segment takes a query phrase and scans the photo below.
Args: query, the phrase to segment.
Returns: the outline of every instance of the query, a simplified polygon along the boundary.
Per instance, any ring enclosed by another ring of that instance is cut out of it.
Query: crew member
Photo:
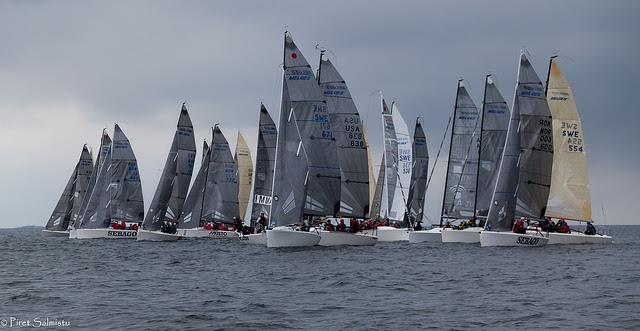
[[[346,230],[346,226],[343,219],[340,219],[339,224],[337,226],[336,231],[345,232]]]
[[[513,230],[514,233],[522,234],[526,234],[526,229],[524,221],[524,219],[520,218],[522,219],[518,219],[515,223],[514,221]]]
[[[564,218],[561,218],[556,225],[556,232],[560,233],[564,233],[566,234],[571,233],[569,225],[566,222]]]
[[[595,235],[596,233],[596,229],[590,220],[587,224],[586,229],[584,233],[586,235]]]

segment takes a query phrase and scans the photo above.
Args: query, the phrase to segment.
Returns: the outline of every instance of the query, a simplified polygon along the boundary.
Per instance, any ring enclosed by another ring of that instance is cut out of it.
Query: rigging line
[[[443,137],[441,141],[440,146],[435,159],[431,172],[429,176],[425,190],[426,193],[427,191],[436,167],[437,162],[442,150],[444,142],[446,138],[448,131],[449,128],[451,124],[452,119],[452,115],[450,115]]]

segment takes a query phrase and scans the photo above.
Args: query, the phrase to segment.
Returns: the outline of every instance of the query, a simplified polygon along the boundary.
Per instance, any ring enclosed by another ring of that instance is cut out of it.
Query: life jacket
[[[138,225],[137,224],[133,224],[131,227],[132,230],[136,230],[137,232],[138,228]]]
[[[522,234],[526,233],[526,230],[524,226],[524,222],[521,220],[519,220],[514,223],[513,232],[516,233]]]

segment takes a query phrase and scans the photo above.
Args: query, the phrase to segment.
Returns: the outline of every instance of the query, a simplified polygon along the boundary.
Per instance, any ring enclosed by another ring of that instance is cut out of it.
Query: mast
[[[545,97],[547,96],[549,84],[550,77],[552,66],[553,61],[556,57],[557,59],[557,55],[553,55],[555,56],[551,56],[550,59],[548,69],[547,78],[545,82]]]
[[[453,135],[454,129],[452,129],[449,148],[449,152],[447,164],[447,170],[446,168],[447,175],[445,175],[445,183],[443,195],[443,199],[441,212],[440,223],[440,227],[442,227],[444,210],[445,210],[445,198],[448,185],[448,173],[450,165],[451,157],[451,152],[453,140]],[[459,78],[457,85],[456,92],[456,96],[454,104],[452,128],[455,128],[456,120],[457,119],[456,112],[457,107],[456,107],[458,100],[458,91],[460,84],[463,80]]]
[[[484,127],[484,123],[486,108],[486,104],[487,84],[491,74],[485,76],[485,85],[484,90],[482,110],[480,122],[480,131],[478,151],[478,158],[476,176],[476,185],[474,202],[474,206],[473,219],[475,220],[477,216],[477,201],[479,189],[478,190],[481,159],[479,158],[481,157],[483,141],[482,142]]]

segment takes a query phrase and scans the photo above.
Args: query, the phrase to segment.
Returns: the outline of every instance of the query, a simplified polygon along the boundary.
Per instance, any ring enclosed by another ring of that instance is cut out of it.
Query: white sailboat
[[[520,56],[518,76],[510,121],[502,159],[485,228],[480,234],[480,246],[541,246],[547,244],[549,239],[541,233],[516,233],[514,230],[515,217],[538,221],[544,217],[548,200],[553,160],[553,143],[551,115],[544,93],[543,85],[523,51]]]
[[[337,152],[327,105],[318,86],[312,69],[288,33],[285,33],[282,95],[273,189],[273,199],[270,212],[271,222],[275,227],[267,231],[267,247],[289,247],[312,246],[317,245],[321,238],[317,232],[299,231],[308,229],[308,225],[303,227],[294,226],[300,222],[307,221],[312,217],[336,216],[340,209],[340,197],[341,183],[340,168],[336,164]]]
[[[346,82],[329,59],[324,57],[324,52],[321,52],[318,74],[318,83],[328,106],[333,134],[336,141],[341,180],[340,203],[340,217],[346,217],[360,219],[365,219],[369,212],[369,182],[368,149],[366,142],[362,123],[357,109],[352,99]],[[354,246],[373,245],[378,241],[377,237],[370,234],[319,230],[321,237],[319,246],[332,246],[349,245]]]
[[[183,104],[170,150],[165,163],[163,171],[151,204],[137,236],[137,241],[175,241],[182,237],[176,233],[177,222],[182,210],[193,171],[196,150],[193,128],[185,103]]]
[[[137,235],[137,228],[144,218],[144,209],[142,190],[137,162],[129,141],[117,123],[114,128],[113,140],[100,167],[98,176],[85,210],[75,231],[74,236],[78,239],[94,239],[98,238],[121,239],[134,239]]]
[[[558,65],[555,55],[550,60],[546,89],[546,96],[553,119],[553,131],[554,153],[553,168],[546,216],[558,219],[562,218],[573,221],[584,222],[592,221],[592,216],[586,151],[582,125],[572,90]],[[549,244],[575,244],[598,243],[611,243],[612,239],[609,235],[598,234],[589,235],[574,230],[570,233],[549,232]]]
[[[93,170],[93,163],[91,155],[86,145],[84,145],[79,159],[70,178],[69,179],[62,194],[59,199],[50,218],[42,231],[44,235],[51,236],[69,236],[69,226],[74,218],[80,211],[82,202],[86,194],[87,189]]]

